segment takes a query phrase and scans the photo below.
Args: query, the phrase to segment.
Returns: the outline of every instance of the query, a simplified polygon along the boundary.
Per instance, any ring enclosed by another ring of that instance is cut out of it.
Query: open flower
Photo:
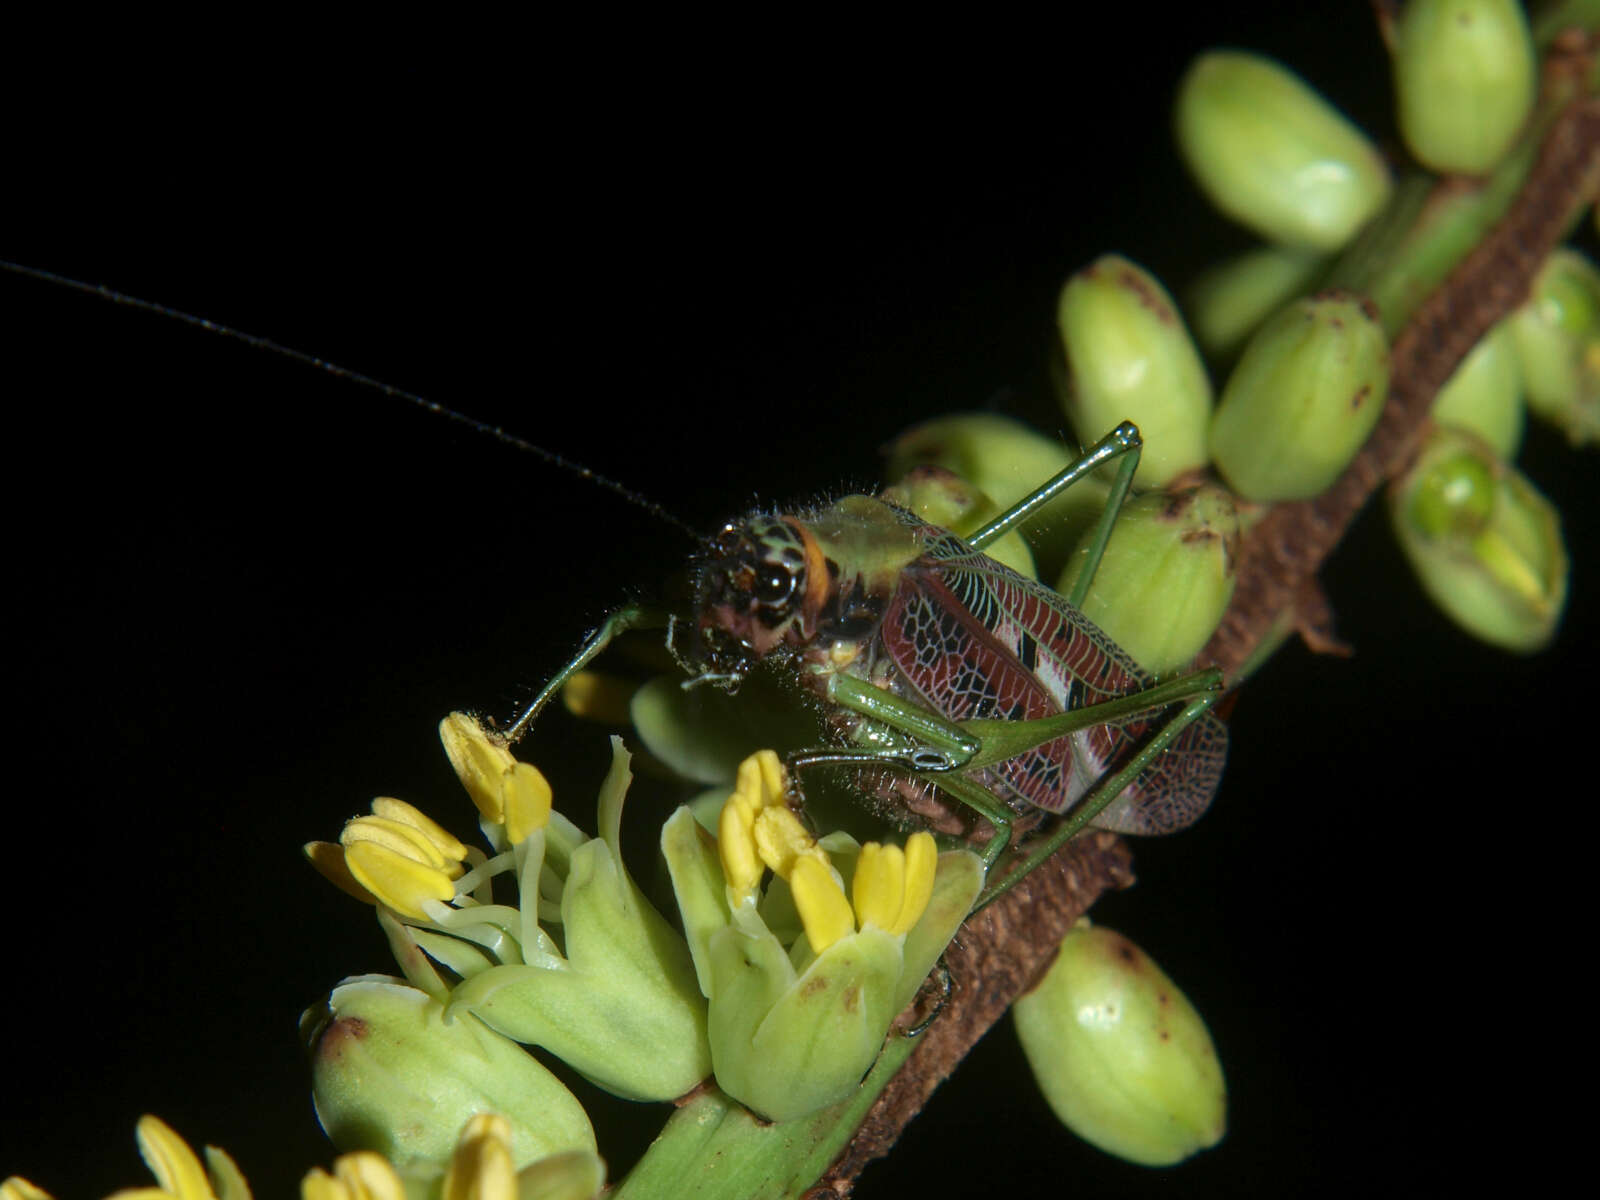
[[[914,834],[903,849],[870,843],[859,847],[844,834],[815,841],[786,806],[783,770],[774,752],[764,750],[741,763],[736,787],[722,810],[715,847],[684,807],[663,828],[662,841],[703,993],[708,997],[712,1061],[718,1085],[735,1099],[774,1121],[803,1116],[848,1097],[875,1060],[895,1015],[908,1004],[968,911],[983,881],[978,857],[963,850],[937,855],[931,835]],[[795,914],[804,936],[784,940]],[[763,890],[760,882],[770,869],[774,880]]]
[[[703,1003],[686,943],[645,899],[624,868],[619,851],[622,806],[629,783],[628,756],[614,738],[614,764],[601,789],[597,820],[601,836],[591,839],[552,807],[551,788],[536,768],[516,760],[502,742],[469,716],[457,713],[440,723],[441,741],[479,815],[494,857],[467,847],[411,806],[392,800],[374,801],[374,814],[348,822],[339,847],[320,842],[306,848],[314,865],[345,890],[380,906],[380,919],[409,983],[444,1004],[449,1017],[470,1013],[509,1038],[548,1049],[601,1087],[627,1099],[670,1100],[690,1090],[711,1071]],[[516,904],[496,903],[489,885],[499,875],[511,876],[519,892]]]
[[[465,978],[451,993],[450,1011],[472,1012],[491,1027],[518,1041],[545,1047],[602,1088],[629,1099],[670,1100],[690,1090],[710,1072],[710,1050],[706,1038],[706,1011],[685,941],[648,902],[629,876],[609,834],[586,842],[573,851],[559,901],[558,914],[563,936],[559,951],[552,940],[537,960],[488,967]],[[614,738],[614,765],[601,794],[601,828],[619,826],[621,802],[629,781],[628,755]]]

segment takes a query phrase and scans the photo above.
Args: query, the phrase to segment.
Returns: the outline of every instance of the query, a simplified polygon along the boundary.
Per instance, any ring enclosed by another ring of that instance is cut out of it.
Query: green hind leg
[[[893,730],[908,741],[894,746],[830,748],[803,751],[789,756],[787,763],[794,770],[825,764],[879,765],[899,769],[928,779],[946,793],[990,821],[996,832],[983,853],[986,868],[995,863],[1010,842],[1012,825],[1009,807],[961,771],[1004,761],[1044,743],[1098,725],[1122,723],[1178,703],[1186,706],[1168,721],[1118,770],[1101,780],[1054,832],[982,902],[987,904],[1041,862],[1114,802],[1180,733],[1213,706],[1222,693],[1222,673],[1214,668],[1157,684],[1134,694],[1029,721],[979,720],[957,723],[875,686],[843,674],[830,679],[829,697],[845,708]]]
[[[578,652],[542,689],[501,735],[507,745],[513,744],[525,734],[541,711],[561,690],[568,681],[608,647],[616,638],[633,629],[661,628],[668,624],[667,619],[657,610],[637,605],[631,605],[610,613]]]

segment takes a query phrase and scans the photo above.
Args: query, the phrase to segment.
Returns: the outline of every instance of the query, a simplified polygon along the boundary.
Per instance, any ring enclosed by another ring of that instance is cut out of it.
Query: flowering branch
[[[1427,423],[1430,402],[1474,343],[1527,297],[1534,274],[1600,191],[1600,100],[1584,94],[1584,82],[1594,67],[1598,38],[1573,32],[1558,40],[1545,64],[1545,104],[1550,116],[1536,155],[1506,165],[1522,178],[1480,240],[1460,248],[1443,282],[1412,311],[1394,341],[1390,396],[1377,430],[1355,460],[1326,493],[1313,500],[1278,504],[1242,541],[1234,599],[1200,661],[1233,672],[1252,657],[1287,608],[1312,616],[1305,599],[1318,570],[1373,491],[1405,465]],[[887,1153],[909,1121],[979,1039],[1050,962],[1067,927],[1103,893],[1132,882],[1129,852],[1120,839],[1101,833],[1074,843],[966,925],[945,957],[952,979],[949,1001],[912,1056],[885,1088],[850,1142],[810,1194],[814,1197],[849,1195],[855,1178],[868,1162]],[[1410,255],[1389,262],[1389,278],[1407,277],[1416,264]],[[1463,185],[1449,180],[1436,185],[1436,201],[1447,202]],[[1429,243],[1412,255],[1437,250]]]

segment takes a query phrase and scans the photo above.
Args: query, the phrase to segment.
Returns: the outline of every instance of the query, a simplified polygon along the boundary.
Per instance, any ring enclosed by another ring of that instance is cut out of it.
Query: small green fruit
[[[1389,351],[1372,305],[1349,293],[1333,290],[1295,301],[1264,324],[1250,341],[1224,388],[1211,428],[1211,454],[1222,474],[1240,495],[1259,502],[1306,499],[1321,492],[1345,469],[1375,427],[1389,388]]]
[[[1068,934],[1055,961],[1040,983],[1013,1005],[1018,1034],[1034,1075],[1053,1111],[1078,1136],[1109,1153],[1143,1166],[1171,1165],[1219,1142],[1226,1130],[1226,1089],[1220,1064],[1205,1024],[1180,990],[1142,950],[1120,934],[1084,923]]]
[[[1262,246],[1209,268],[1198,277],[1188,291],[1188,309],[1196,339],[1204,351],[1214,359],[1228,358],[1237,352],[1248,337],[1269,315],[1306,290],[1325,269],[1327,260],[1320,254],[1275,246]]]
[[[1126,503],[1120,513],[1081,610],[1151,674],[1159,675],[1189,665],[1213,633],[1231,597],[1234,585],[1234,553],[1240,524],[1232,495],[1224,488],[1207,484],[1168,493],[1150,493]],[[1068,595],[1087,557],[1090,537],[1079,545],[1056,589]]]
[[[1529,301],[1511,317],[1509,323],[1525,385],[1528,408],[1538,417],[1560,427],[1575,446],[1600,441],[1600,272],[1590,260],[1576,250],[1565,248],[1554,252],[1535,280]]]
[[[1175,113],[1178,144],[1198,184],[1221,211],[1277,244],[1330,253],[1342,247],[1386,202],[1391,186],[1387,166],[1365,135],[1294,74],[1269,58],[1237,51],[1212,51],[1197,58],[1180,84]]]
[[[1090,445],[1126,419],[1138,426],[1144,443],[1134,485],[1145,488],[1164,486],[1180,474],[1201,467],[1206,459],[1206,430],[1211,411],[1212,389],[1199,355],[1170,296],[1154,277],[1122,256],[1106,255],[1069,278],[1060,295],[1057,317],[1066,363],[1068,386],[1064,407],[1082,444]]]
[[[887,446],[886,478],[895,482],[920,463],[946,468],[988,497],[1001,510],[1010,507],[1071,464],[1075,456],[1072,447],[1012,419],[991,413],[962,413],[926,420],[904,431]],[[1079,482],[1045,506],[1025,524],[1022,531],[1044,572],[1054,574],[1082,531],[1092,525],[1104,507],[1108,486],[1092,477]]]
[[[1504,459],[1512,458],[1520,444],[1525,424],[1522,377],[1510,332],[1504,323],[1493,328],[1471,351],[1437,395],[1432,414],[1435,423],[1475,433]]]
[[[922,464],[911,469],[880,493],[880,498],[908,510],[926,521],[964,536],[999,514],[1001,510],[992,500],[952,471],[930,464]],[[1037,578],[1032,552],[1017,530],[1013,529],[984,549],[984,554],[1031,578]]]
[[[1505,154],[1526,122],[1536,97],[1537,59],[1526,17],[1517,0],[1408,0],[1394,26],[1393,65],[1400,130],[1417,161],[1437,172],[1479,175],[1489,171]]]

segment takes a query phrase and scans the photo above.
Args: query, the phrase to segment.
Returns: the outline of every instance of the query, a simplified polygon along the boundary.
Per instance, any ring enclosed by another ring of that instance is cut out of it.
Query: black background
[[[1054,294],[1064,276],[1104,250],[1123,251],[1174,284],[1246,237],[1207,212],[1174,162],[1164,116],[1183,64],[1208,44],[1250,45],[1293,63],[1347,110],[1389,138],[1380,45],[1362,6],[1305,16],[1247,4],[1152,23],[1136,12],[1073,23],[933,46],[924,28],[865,50],[853,30],[739,36],[740,58],[679,52],[693,31],[626,31],[650,50],[536,34],[500,61],[326,60],[269,72],[123,70],[58,89],[28,122],[4,255],[209,316],[431,396],[627,482],[702,529],[750,506],[872,486],[880,444],[917,417],[990,406],[1056,427],[1042,384]],[[294,1018],[343,975],[393,969],[372,918],[302,866],[298,843],[330,836],[374,794],[398,794],[469,830],[433,726],[452,707],[508,712],[621,596],[650,595],[689,549],[680,535],[577,479],[385,397],[160,318],[0,275],[11,588],[7,1095],[0,1163],[67,1197],[140,1182],[131,1126],[156,1111],[191,1141],[226,1145],[265,1197],[333,1156],[315,1126]],[[1033,1089],[1009,1028],[997,1028],[860,1188],[866,1197],[926,1183],[938,1196],[1067,1186],[1090,1195],[1304,1193],[1397,1169],[1432,1181],[1540,1133],[1546,1072],[1566,1036],[1555,999],[1582,953],[1580,875],[1592,788],[1564,782],[1586,743],[1567,695],[1595,671],[1593,460],[1534,430],[1523,463],[1563,510],[1575,566],[1568,622],[1546,655],[1522,661],[1476,645],[1432,613],[1371,512],[1325,574],[1351,661],[1286,650],[1239,698],[1228,777],[1211,816],[1182,838],[1136,846],[1139,886],[1095,910],[1154,954],[1208,1018],[1231,1084],[1231,1132],[1221,1147],[1172,1173],[1111,1161],[1061,1131]],[[567,747],[597,739],[554,716],[527,748],[584,820],[601,765]],[[623,1166],[662,1113],[639,1108],[629,1128],[601,1126],[601,1151]]]

